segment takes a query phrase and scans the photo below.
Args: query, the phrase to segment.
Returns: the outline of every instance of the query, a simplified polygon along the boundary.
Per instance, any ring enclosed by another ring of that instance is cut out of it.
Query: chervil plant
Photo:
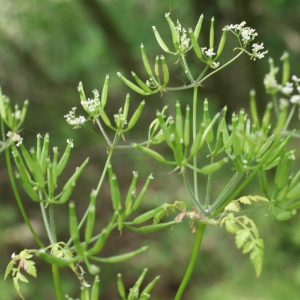
[[[23,273],[36,277],[37,273],[33,257],[38,257],[51,264],[57,299],[64,299],[59,277],[59,267],[70,267],[82,285],[81,300],[98,299],[99,279],[99,264],[121,262],[145,251],[146,246],[132,252],[109,257],[102,257],[101,252],[112,230],[116,228],[121,232],[130,230],[143,234],[167,228],[175,230],[184,218],[188,218],[195,240],[188,266],[174,299],[180,300],[192,275],[206,226],[224,226],[228,232],[235,234],[236,246],[249,254],[257,276],[262,272],[264,245],[254,221],[247,216],[248,212],[264,209],[265,213],[272,213],[279,220],[286,220],[294,216],[300,205],[300,171],[293,175],[290,170],[295,158],[295,151],[289,149],[290,139],[299,137],[299,130],[290,128],[300,104],[300,79],[293,75],[291,81],[288,54],[283,55],[282,80],[278,83],[276,76],[279,71],[270,58],[270,71],[265,77],[264,84],[271,99],[261,119],[257,111],[254,90],[250,91],[250,113],[242,109],[237,113],[231,112],[231,121],[227,122],[227,107],[214,115],[209,112],[209,101],[199,96],[199,90],[203,90],[203,82],[245,53],[251,60],[262,59],[265,55],[263,43],[254,42],[258,34],[244,23],[224,27],[219,44],[215,46],[214,19],[211,19],[209,41],[201,46],[198,41],[204,16],[200,17],[195,29],[184,29],[180,23],[171,21],[170,14],[165,14],[166,20],[170,29],[173,43],[172,48],[166,44],[154,26],[153,30],[158,44],[167,55],[175,58],[180,64],[189,83],[178,87],[169,86],[169,72],[166,58],[162,55],[156,57],[152,68],[143,44],[141,48],[142,59],[148,79],[143,80],[132,71],[133,82],[118,72],[118,76],[133,91],[144,96],[155,94],[162,95],[166,92],[178,92],[191,89],[191,101],[184,109],[179,100],[169,104],[175,106],[175,117],[168,115],[166,106],[156,113],[143,142],[125,141],[126,133],[131,130],[142,117],[142,111],[147,102],[143,100],[133,114],[129,116],[130,94],[126,95],[124,104],[114,115],[114,120],[110,119],[105,111],[108,101],[109,78],[107,74],[101,93],[94,89],[92,99],[86,96],[81,82],[78,87],[81,105],[86,112],[86,116],[77,116],[75,106],[65,116],[66,122],[75,129],[82,127],[90,128],[88,122],[100,130],[97,134],[107,151],[107,158],[97,186],[92,189],[84,216],[78,220],[75,203],[69,201],[75,186],[89,160],[85,158],[60,190],[56,186],[68,161],[73,145],[72,139],[68,139],[65,151],[60,158],[57,147],[53,147],[51,154],[49,135],[37,135],[37,146],[27,151],[18,133],[25,116],[26,104],[22,110],[12,109],[7,98],[1,95],[0,104],[2,135],[1,150],[5,150],[11,182],[20,210],[40,249],[26,249],[12,257],[5,274],[5,278],[11,273],[17,291],[22,298],[19,282],[28,282]],[[136,190],[139,175],[135,170],[126,197],[121,196],[118,180],[113,170],[113,153],[121,148],[130,148],[134,151],[139,151],[168,166],[175,176],[181,176],[187,197],[171,203],[163,203],[142,214],[132,217],[143,204],[143,200],[153,176],[149,175],[140,191]],[[16,187],[15,176],[30,199],[40,206],[48,238],[47,245],[41,241],[31,225]],[[113,213],[109,222],[98,232],[95,227],[95,211],[105,176],[109,179]],[[154,278],[141,292],[140,287],[148,269],[144,269],[134,286],[127,292],[124,287],[121,274],[118,275],[117,285],[121,299],[148,299],[158,277]],[[58,241],[55,230],[54,207],[69,203],[70,239],[66,242]],[[214,172],[226,172],[232,176],[216,197],[211,197],[214,186]],[[221,57],[229,33],[238,41],[238,47],[234,48],[234,58],[224,63]],[[257,195],[244,195],[243,190],[254,178],[258,178],[261,193]],[[192,73],[187,58],[195,54],[204,67],[196,74]],[[172,158],[167,159],[164,154],[157,151],[156,145],[165,143],[172,153]],[[83,276],[85,270],[96,277],[91,289]],[[199,174],[207,176],[205,193],[200,192],[199,186],[204,184]],[[13,175],[10,154],[11,151],[18,171]],[[172,221],[162,222],[163,218],[170,213],[176,213]],[[198,110],[199,105],[202,109],[200,116]],[[145,223],[152,220],[152,224]]]

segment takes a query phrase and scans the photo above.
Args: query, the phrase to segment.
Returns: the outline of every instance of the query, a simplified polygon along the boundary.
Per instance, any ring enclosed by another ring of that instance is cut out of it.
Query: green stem
[[[63,300],[63,296],[61,288],[60,281],[59,269],[57,265],[52,264],[52,272],[54,283],[56,294],[57,300]]]
[[[200,83],[204,82],[205,80],[217,72],[224,68],[238,58],[244,51],[241,51],[240,53],[236,55],[236,56],[226,63],[212,72],[210,73],[198,82]],[[195,81],[197,82],[199,81]]]
[[[40,203],[40,206],[43,220],[44,224],[50,244],[53,244],[54,243],[54,239],[52,235],[52,231],[50,227],[46,211],[45,205],[42,203]]]
[[[194,87],[193,100],[193,112],[192,128],[193,142],[195,141],[197,133],[197,103],[198,87],[196,86]],[[194,185],[194,194],[197,201],[199,203],[198,184],[198,174],[196,170],[193,171]],[[197,155],[195,155],[193,159],[193,164],[196,169],[197,167]]]
[[[206,225],[200,222],[198,225],[196,235],[192,252],[188,266],[186,272],[178,290],[174,299],[175,300],[180,300],[184,292],[192,274],[198,255],[201,244],[204,231]]]
[[[54,215],[54,206],[55,205],[51,204],[49,206],[49,217],[51,233],[52,238],[54,243],[58,242],[57,241],[55,226]]]
[[[208,210],[209,206],[210,196],[212,181],[212,176],[214,175],[210,174],[208,176],[206,190],[205,205],[205,209]],[[214,161],[214,157],[212,154],[211,159],[211,165]]]
[[[275,115],[276,113],[276,118],[278,119],[280,111],[279,113],[279,111],[278,102],[276,96],[276,94],[272,94],[272,99],[274,107]]]
[[[188,66],[184,55],[181,55],[179,59],[180,59],[180,62],[185,72],[185,73],[190,81],[192,83],[196,82],[195,81],[192,75]]]
[[[9,150],[10,149],[6,148],[5,151],[7,165],[8,171],[9,176],[12,187],[18,206],[23,218],[31,233],[40,248],[44,248],[45,247],[41,240],[39,238],[32,226],[26,213],[16,185],[12,169]]]

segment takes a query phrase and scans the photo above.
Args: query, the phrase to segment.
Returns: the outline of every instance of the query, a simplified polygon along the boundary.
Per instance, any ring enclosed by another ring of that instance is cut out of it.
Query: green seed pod
[[[284,153],[282,153],[280,160],[277,167],[275,178],[275,182],[276,186],[278,189],[282,189],[285,186],[289,176],[289,173],[291,162],[294,159],[293,156],[287,159],[284,158]]]
[[[45,173],[47,168],[48,163],[49,145],[49,134],[46,134],[44,138],[44,142],[43,145],[39,162],[40,165],[43,173]]]
[[[273,104],[270,102],[269,102],[266,107],[266,109],[263,117],[261,131],[264,132],[268,128],[270,124],[270,120],[272,112]]]
[[[141,285],[143,281],[148,269],[146,268],[145,268],[140,276],[134,285],[130,290],[128,297],[128,299],[132,299],[136,298],[135,295],[136,291],[139,291]]]
[[[197,133],[190,150],[190,158],[196,155],[201,148],[203,144],[202,142],[202,138],[204,134],[205,128],[205,124],[203,123],[201,123],[200,128]]]
[[[152,28],[154,32],[156,39],[161,48],[166,52],[171,54],[175,54],[171,52],[162,39],[157,30],[155,26],[152,26]]]
[[[183,140],[185,147],[185,152],[186,152],[189,146],[190,142],[190,109],[189,105],[187,105],[186,110],[185,121],[184,125]]]
[[[298,183],[300,179],[300,169],[296,174],[295,176],[292,176],[291,183],[290,182],[290,187],[291,189],[295,187]]]
[[[109,128],[114,129],[114,127],[112,126],[110,121],[103,108],[100,104],[98,107],[98,108],[100,115],[103,121]]]
[[[88,209],[88,213],[87,218],[85,229],[85,247],[87,248],[90,241],[92,237],[95,221],[96,210],[94,205],[90,204]]]
[[[252,89],[250,92],[250,108],[251,116],[255,125],[257,129],[258,131],[260,127],[258,114],[257,112],[256,97],[255,99],[256,94],[255,90]]]
[[[163,76],[163,86],[166,86],[168,84],[169,80],[169,72],[168,67],[166,63],[165,57],[161,55],[160,58],[162,66]]]
[[[287,220],[291,218],[296,214],[296,210],[291,210],[293,211],[286,211],[278,214],[276,217],[277,220],[282,221]]]
[[[98,238],[93,247],[88,252],[88,254],[93,255],[95,255],[99,253],[102,249],[105,244],[107,238],[113,228],[114,228],[115,222],[119,214],[116,210],[112,218],[106,228],[103,229],[100,235],[98,235]]]
[[[286,198],[289,200],[297,200],[295,199],[300,198],[300,183],[299,183],[287,193]]]
[[[54,178],[53,173],[53,169],[52,164],[49,164],[47,170],[47,179],[48,191],[49,199],[52,199],[54,196],[54,192],[56,185],[56,178]]]
[[[287,210],[296,210],[300,208],[300,201],[297,202],[292,204],[287,207]]]
[[[150,174],[147,178],[147,179],[142,189],[136,199],[133,205],[131,210],[132,212],[136,210],[140,205],[144,197],[150,183],[150,182],[153,178],[152,174]]]
[[[214,17],[212,17],[211,21],[210,30],[209,42],[209,46],[212,50],[214,47]]]
[[[144,291],[143,289],[140,295],[141,295],[142,298],[144,295],[148,295],[153,288],[157,281],[159,280],[160,276],[158,276],[154,278],[144,289]],[[141,297],[140,299],[142,299]]]
[[[147,250],[148,248],[148,246],[144,246],[137,250],[127,253],[110,257],[106,258],[93,257],[95,258],[92,258],[96,261],[104,263],[118,263],[129,259]]]
[[[197,57],[203,62],[205,62],[204,58],[203,60],[203,55],[199,45],[197,39],[194,34],[192,30],[193,29],[189,29],[190,40],[191,40],[193,48]]]
[[[143,63],[148,75],[151,77],[154,77],[152,71],[152,70],[147,57],[145,51],[144,46],[145,45],[141,44],[141,51]]]
[[[176,130],[173,119],[171,123],[170,121],[170,129],[171,133],[170,138],[172,144],[172,148],[175,160],[178,166],[181,166],[183,160],[182,145],[183,140],[181,138],[181,141],[176,131]]]
[[[203,104],[203,121],[205,125],[206,126],[207,126],[211,123],[211,119],[210,119],[208,103],[208,102],[206,98]],[[214,140],[214,133],[212,129],[208,132],[206,139],[206,141],[210,143],[211,142]]]
[[[262,157],[271,146],[274,141],[275,136],[273,135],[269,137],[268,138],[263,144],[261,143],[265,140],[263,139],[258,139],[258,142],[256,147],[255,148],[255,152],[257,152],[256,157],[256,159],[258,159]]]
[[[222,37],[221,37],[219,45],[217,51],[215,58],[212,60],[216,61],[220,56],[223,51],[226,41],[227,31],[225,30],[223,30]]]
[[[33,201],[38,202],[45,202],[47,201],[42,201],[39,197],[37,193],[32,187],[28,181],[29,180],[26,180],[18,174],[17,177],[21,184],[23,188],[27,194]]]
[[[18,150],[14,144],[12,146],[12,152],[14,159],[14,160],[16,164],[18,169],[19,175],[23,180],[28,182],[31,179],[29,173],[28,173],[24,163],[21,156],[20,155],[18,151]]]
[[[136,217],[133,221],[134,224],[140,224],[150,220],[156,215],[161,212],[161,211],[165,209],[163,206],[160,206],[156,208],[146,212]]]
[[[57,257],[47,252],[43,249],[39,249],[41,250],[35,252],[35,255],[48,263],[55,265],[59,267],[64,267],[69,266],[76,262],[78,259],[77,257],[70,259],[66,259]]]
[[[145,105],[145,101],[143,100],[138,107],[132,116],[129,122],[128,123],[127,129],[124,131],[127,131],[133,128],[136,123],[140,117],[140,116]]]
[[[243,139],[241,139],[239,123],[239,119],[237,115],[234,113],[233,112],[232,119],[232,143],[234,154],[237,156],[241,155],[241,152],[242,154],[244,148],[244,144]]]
[[[144,95],[149,95],[149,94],[139,87],[127,79],[119,72],[118,71],[117,76],[120,77],[123,82],[130,88],[139,94]]]
[[[115,211],[119,209],[120,201],[120,193],[116,176],[113,172],[112,169],[111,164],[109,164],[108,167],[108,171],[110,187],[111,195],[112,200],[113,208]]]
[[[287,118],[288,112],[288,108],[289,104],[286,100],[282,105],[282,108],[278,117],[276,127],[274,131],[275,134],[279,134],[284,127]]]
[[[277,201],[281,201],[285,200],[285,196],[286,196],[289,190],[289,185],[287,184],[280,190],[279,191],[277,197],[276,195],[276,199]]]
[[[63,188],[63,191],[70,189],[73,189],[76,183],[76,181],[80,175],[87,164],[89,160],[89,158],[87,158],[82,164],[79,168],[77,168],[75,172],[69,179],[66,183]]]
[[[117,284],[119,295],[121,296],[122,300],[126,300],[126,295],[124,286],[122,278],[122,275],[119,273],[117,276]]]
[[[203,18],[203,14],[201,14],[198,21],[196,26],[194,32],[193,32],[196,39],[198,39],[200,33],[203,20],[204,16]]]
[[[211,174],[217,171],[223,167],[227,162],[228,164],[229,159],[226,157],[221,160],[217,162],[215,162],[204,167],[198,170],[199,173],[207,175]]]
[[[136,81],[137,83],[145,92],[150,94],[151,93],[152,93],[151,89],[136,75],[137,74],[132,71],[131,73],[133,77]]]
[[[179,223],[178,221],[171,221],[169,222],[156,224],[154,225],[150,225],[144,226],[137,228],[127,225],[125,225],[127,228],[135,232],[148,233],[157,231],[162,230],[168,227],[175,225]]]
[[[46,184],[42,169],[37,160],[37,157],[34,149],[31,149],[30,151],[33,164],[33,176],[36,182],[38,183],[39,187],[39,188],[43,188],[45,185]]]
[[[82,101],[86,101],[86,97],[84,92],[82,82],[79,82],[78,89],[77,87],[80,96],[80,100]]]
[[[284,52],[283,57],[282,55],[281,59],[283,62],[282,80],[282,86],[286,86],[285,85],[288,81],[290,77],[290,69],[289,56],[288,52]]]
[[[176,110],[176,121],[175,125],[177,134],[181,142],[182,140],[183,142],[183,123],[181,111],[180,103],[177,99],[175,106]]]
[[[133,174],[133,178],[130,186],[128,190],[125,202],[125,216],[127,216],[132,212],[132,208],[133,200],[135,197],[136,187],[138,176],[138,172],[134,171]]]
[[[261,190],[263,191],[265,195],[268,195],[268,182],[266,174],[267,173],[263,170],[259,170],[257,174],[258,174],[258,178]]]
[[[125,99],[125,102],[123,110],[123,118],[126,122],[127,119],[129,107],[130,101],[130,95],[128,92]]]
[[[6,115],[7,117],[6,110],[5,99],[6,97],[2,94],[2,90],[0,87],[0,113],[1,119],[6,120]]]
[[[108,92],[109,76],[110,75],[106,75],[104,84],[102,89],[101,98],[101,105],[104,110],[104,108],[105,107],[107,100]]]
[[[159,112],[158,111],[156,115],[159,121],[160,126],[162,130],[164,136],[169,147],[172,149],[173,146],[170,138],[170,133],[171,135],[169,128],[167,126],[166,122],[164,122],[163,117],[163,115]],[[168,120],[170,120],[169,118]]]
[[[40,161],[41,151],[41,139],[42,137],[39,133],[37,136],[37,146],[36,155],[38,163]]]
[[[155,64],[154,69],[157,80],[160,86],[161,82],[160,84],[160,79],[159,64],[159,56],[157,55],[155,60]]]
[[[57,176],[59,176],[61,174],[65,167],[68,161],[70,154],[72,147],[73,149],[73,144],[72,140],[67,139],[67,146],[63,155],[57,165]]]
[[[20,152],[21,152],[23,156],[25,161],[28,168],[31,173],[33,172],[33,163],[31,157],[29,153],[23,144],[23,142],[20,146]],[[14,144],[12,145],[13,151],[17,149],[15,145]]]
[[[170,17],[170,13],[166,13],[165,16],[168,22],[169,26],[171,30],[172,37],[172,41],[175,49],[177,52],[179,49],[178,47],[180,42],[180,38],[179,33]]]
[[[82,245],[79,240],[79,230],[77,218],[75,208],[75,206],[73,202],[72,201],[69,205],[69,215],[70,217],[69,222],[70,230],[70,234],[72,241],[74,244],[77,254],[81,257],[83,257],[84,253],[84,249]]]
[[[166,161],[164,157],[162,155],[155,151],[146,147],[142,146],[138,144],[133,144],[133,148],[135,148],[139,150],[148,155],[156,160],[161,163],[166,163]]]
[[[100,281],[98,275],[96,275],[94,281],[92,288],[91,295],[91,300],[98,300],[99,298],[99,283]]]

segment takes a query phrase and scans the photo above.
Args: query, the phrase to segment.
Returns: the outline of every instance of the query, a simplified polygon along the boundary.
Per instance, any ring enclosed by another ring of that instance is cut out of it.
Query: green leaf
[[[239,229],[236,233],[235,241],[236,241],[237,248],[241,248],[246,242],[247,240],[250,236],[251,235],[250,230],[246,229]]]
[[[16,290],[19,296],[24,300],[25,300],[22,294],[21,293],[19,283],[17,278],[15,276],[13,279],[13,283]]]
[[[247,242],[245,245],[243,249],[243,253],[246,254],[244,253],[248,253],[253,250],[256,244],[255,240],[250,240],[252,241]]]
[[[5,272],[4,279],[5,280],[10,273],[12,269],[13,265],[14,267],[14,262],[15,261],[11,260],[7,267]]]
[[[236,225],[236,221],[233,219],[227,219],[225,225],[227,231],[231,233],[236,233],[239,229],[240,228]]]

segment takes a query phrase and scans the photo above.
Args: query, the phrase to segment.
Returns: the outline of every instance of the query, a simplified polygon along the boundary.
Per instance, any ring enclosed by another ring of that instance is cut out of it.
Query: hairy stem
[[[52,265],[52,273],[55,287],[56,295],[57,300],[63,300],[63,296],[61,288],[60,281],[59,269],[57,265],[53,264]]]
[[[175,300],[179,300],[181,299],[184,292],[192,274],[198,255],[201,244],[204,231],[206,225],[200,222],[198,225],[196,235],[192,252],[188,266],[186,272],[178,290],[174,299]]]

